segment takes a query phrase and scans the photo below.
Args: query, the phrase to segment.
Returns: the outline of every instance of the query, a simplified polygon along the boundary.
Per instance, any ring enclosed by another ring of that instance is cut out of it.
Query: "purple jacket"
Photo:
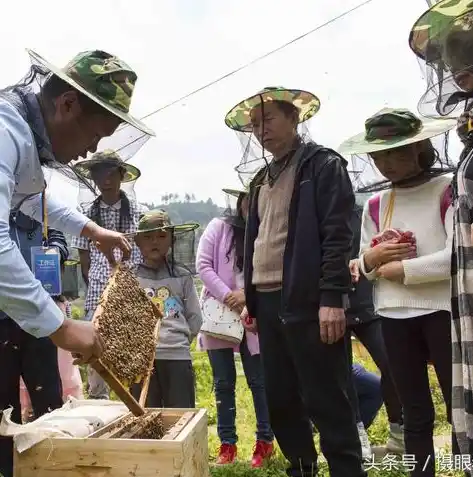
[[[232,239],[232,228],[223,219],[217,218],[211,221],[207,226],[200,239],[197,253],[196,264],[197,272],[204,285],[201,298],[203,299],[208,296],[212,296],[222,303],[226,295],[230,292],[237,289],[237,274],[234,268],[234,253],[230,254],[228,260],[226,255]],[[227,341],[209,337],[200,332],[198,338],[198,342],[201,349],[206,350],[232,348],[235,352],[239,352],[239,347]],[[257,334],[246,331],[246,337],[247,345],[251,355],[259,354],[259,343]],[[240,287],[243,288],[243,282]]]

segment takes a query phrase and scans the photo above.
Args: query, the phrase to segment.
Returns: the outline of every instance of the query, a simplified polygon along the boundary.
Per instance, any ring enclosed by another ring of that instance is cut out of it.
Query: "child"
[[[143,210],[134,198],[134,184],[142,174],[138,168],[125,162],[116,152],[110,150],[94,153],[91,159],[78,162],[74,167],[77,173],[91,181],[96,189],[97,195],[92,202],[81,203],[79,210],[97,224],[109,230],[113,230],[123,233],[132,233],[136,231],[139,218]],[[107,284],[111,271],[111,266],[106,256],[98,250],[95,243],[83,236],[72,238],[72,247],[78,248],[82,274],[87,287],[87,293],[85,301],[84,317],[85,321],[91,321],[102,294]],[[109,387],[93,367],[88,366],[88,395],[90,399],[109,399]],[[141,262],[141,257],[137,247],[133,245],[130,258],[131,263],[135,265]]]
[[[195,408],[195,383],[190,351],[190,345],[200,329],[202,322],[200,306],[193,280],[192,273],[182,262],[178,264],[176,259],[181,252],[194,264],[194,231],[199,224],[172,225],[166,212],[162,210],[153,210],[143,215],[139,222],[135,241],[143,257],[143,263],[137,267],[137,276],[140,284],[164,314],[163,320],[161,325],[154,369],[151,379],[146,406],[156,408]],[[140,394],[140,385],[134,385],[133,394],[137,399]]]
[[[392,375],[404,411],[404,426],[405,454],[415,456],[416,464],[411,476],[433,477],[435,473],[435,459],[433,442],[434,412],[427,371],[428,359],[433,362],[446,405],[449,418],[451,409],[452,375],[451,366],[450,266],[453,228],[450,188],[451,177],[445,175],[449,167],[435,168],[434,163],[442,163],[440,152],[435,149],[430,138],[446,133],[455,125],[455,121],[421,121],[409,111],[398,109],[383,109],[365,122],[365,133],[348,140],[341,147],[342,152],[348,154],[368,154],[385,180],[378,184],[377,190],[383,190],[368,201],[363,210],[359,267],[367,278],[374,281],[374,298],[375,312],[381,316],[382,330]]]
[[[258,334],[247,330],[239,344],[206,335],[204,326],[198,338],[202,349],[207,351],[212,371],[217,412],[217,430],[220,441],[220,447],[216,462],[219,465],[234,463],[237,456],[236,401],[236,390],[237,380],[234,354],[239,351],[247,383],[252,393],[257,425],[256,439],[251,464],[253,468],[262,467],[273,453],[273,445],[274,435],[270,426],[266,398],[262,365],[260,357]],[[237,199],[235,208],[229,207],[224,217],[213,219],[202,234],[197,253],[197,270],[203,284],[202,297],[202,306],[205,311],[207,300],[215,300],[239,313],[245,302],[243,287],[243,256],[245,224],[247,214],[248,196],[246,191],[223,189],[228,195]],[[204,324],[206,319],[217,319],[204,313]]]

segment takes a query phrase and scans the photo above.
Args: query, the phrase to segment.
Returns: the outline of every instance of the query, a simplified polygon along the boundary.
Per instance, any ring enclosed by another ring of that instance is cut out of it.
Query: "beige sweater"
[[[293,192],[296,166],[293,162],[286,169],[282,171],[275,183],[270,187],[266,178],[260,188],[258,198],[258,212],[260,223],[257,237],[254,244],[253,267],[253,274],[252,283],[259,289],[275,290],[281,288],[283,271],[283,257],[287,239],[289,208]]]
[[[367,279],[375,280],[374,295],[375,311],[382,313],[383,309],[403,308],[408,309],[450,310],[450,268],[453,228],[453,211],[451,206],[447,211],[444,225],[441,220],[440,205],[443,192],[452,179],[448,176],[440,176],[416,187],[396,190],[391,227],[412,231],[416,236],[418,257],[403,261],[405,277],[403,284],[376,278],[376,270],[366,272],[362,252],[370,247],[371,239],[377,234],[375,225],[369,214],[368,201],[365,205],[362,222],[360,253],[360,266]],[[379,225],[383,225],[383,219],[389,200],[390,190],[381,192]]]

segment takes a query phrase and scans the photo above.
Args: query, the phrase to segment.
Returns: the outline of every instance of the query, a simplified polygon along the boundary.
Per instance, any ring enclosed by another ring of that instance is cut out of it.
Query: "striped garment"
[[[453,430],[461,455],[473,455],[473,242],[471,233],[473,210],[473,151],[472,149],[460,163],[454,182],[455,213],[454,218],[454,235],[452,259],[452,329],[453,373],[452,418]]]
[[[72,237],[71,247],[81,250],[88,250],[90,253],[90,266],[88,276],[88,285],[86,298],[84,307],[86,312],[93,312],[96,308],[110,276],[111,272],[111,266],[106,256],[99,251],[94,243],[88,238],[81,236]],[[108,205],[103,202],[100,203],[99,213],[100,213],[101,226],[109,230],[119,231],[121,200],[113,205]],[[130,206],[130,216],[126,221],[124,233],[133,233],[137,230],[139,219],[144,210],[135,200],[129,198]],[[132,250],[130,260],[131,265],[138,265],[142,260],[142,256],[136,244],[132,241]],[[92,218],[92,203],[80,204],[79,209],[86,217]],[[115,258],[119,260],[119,251],[115,250]]]

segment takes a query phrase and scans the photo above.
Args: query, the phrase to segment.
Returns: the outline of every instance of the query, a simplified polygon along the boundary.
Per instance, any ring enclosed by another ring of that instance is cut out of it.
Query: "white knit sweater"
[[[376,225],[370,216],[368,202],[365,205],[363,214],[360,250],[360,269],[369,280],[376,280],[373,297],[375,310],[382,314],[382,310],[397,308],[409,310],[421,309],[430,310],[450,310],[450,273],[453,227],[453,208],[449,208],[445,217],[445,226],[442,222],[440,211],[440,204],[445,189],[451,181],[451,176],[445,175],[433,179],[426,183],[412,188],[396,188],[395,200],[390,228],[413,231],[417,242],[417,258],[403,261],[405,277],[404,284],[376,278],[376,269],[367,274],[363,258],[363,252],[370,247],[371,240],[377,233]],[[380,192],[379,224],[382,229],[384,215],[389,202],[390,190]]]

